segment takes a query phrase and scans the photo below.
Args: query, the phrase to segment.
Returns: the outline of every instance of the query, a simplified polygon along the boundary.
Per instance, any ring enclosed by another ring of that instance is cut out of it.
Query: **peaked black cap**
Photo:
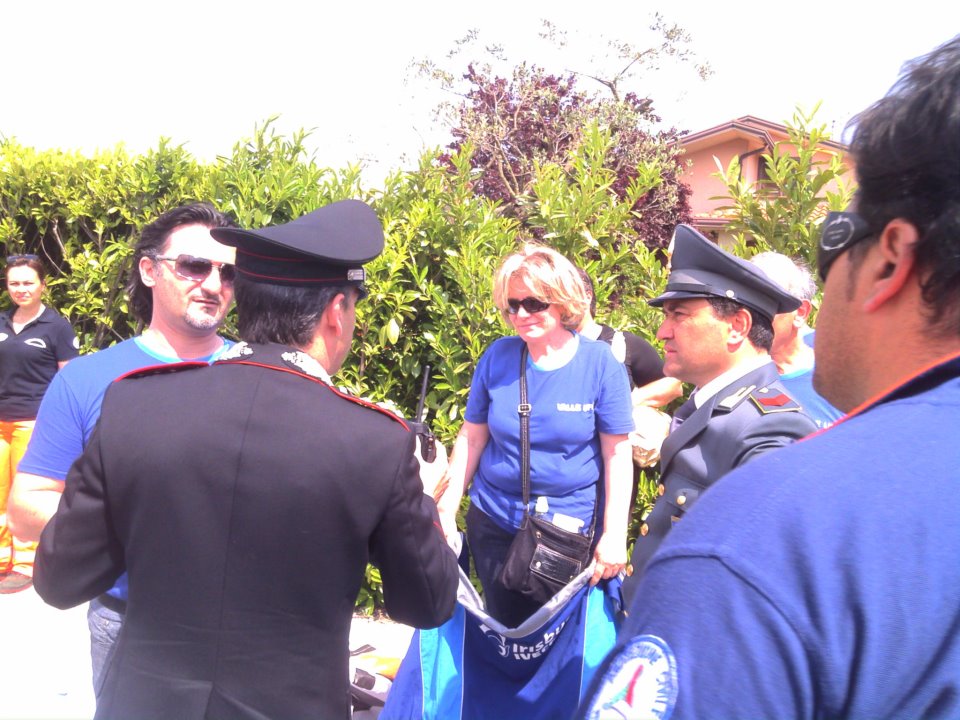
[[[326,283],[363,283],[365,275],[362,265],[379,256],[385,246],[382,226],[375,212],[365,202],[349,199],[327,205],[287,223],[254,230],[234,228],[215,228],[210,232],[217,241],[237,248],[236,263],[237,271],[250,281],[283,285],[314,286]]]
[[[772,320],[774,315],[795,310],[800,306],[801,301],[784,290],[756,266],[725,251],[688,225],[680,224],[674,232],[674,249],[671,261],[671,270],[664,293],[650,300],[649,305],[661,307],[665,301],[699,297],[718,297],[731,299]]]

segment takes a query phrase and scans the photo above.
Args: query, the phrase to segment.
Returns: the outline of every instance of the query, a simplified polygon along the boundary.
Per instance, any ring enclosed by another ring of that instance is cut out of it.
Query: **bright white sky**
[[[448,132],[435,124],[432,109],[440,98],[434,87],[412,75],[410,61],[426,57],[440,62],[469,28],[477,28],[481,43],[501,43],[511,60],[533,62],[556,74],[571,70],[595,74],[605,39],[625,40],[643,49],[653,42],[646,28],[655,9],[691,33],[693,50],[713,67],[714,75],[702,82],[689,67],[668,62],[664,69],[624,87],[652,97],[665,125],[694,132],[748,114],[779,123],[791,118],[797,105],[807,110],[823,100],[817,119],[839,134],[850,117],[882,95],[895,80],[901,64],[960,33],[960,3],[931,0],[866,4],[861,2],[799,3],[746,0],[725,3],[682,0],[613,0],[530,2],[522,0],[359,2],[340,3],[281,0],[253,3],[170,0],[149,3],[107,0],[8,0],[2,5],[0,135],[39,148],[79,149],[87,153],[123,142],[131,152],[145,152],[164,135],[205,161],[226,153],[271,115],[281,115],[275,126],[282,132],[316,128],[310,143],[319,164],[338,168],[363,158],[373,183],[388,170],[412,165],[422,148],[449,142]],[[570,43],[560,53],[537,37],[544,17],[568,32]],[[456,70],[482,55],[480,45],[449,67]],[[594,85],[584,77],[578,86],[592,90]]]

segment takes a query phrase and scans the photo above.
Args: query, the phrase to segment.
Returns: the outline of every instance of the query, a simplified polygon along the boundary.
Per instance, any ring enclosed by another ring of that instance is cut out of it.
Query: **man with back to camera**
[[[842,417],[842,413],[827,402],[813,388],[813,374],[815,362],[814,347],[807,336],[813,333],[807,322],[817,288],[813,276],[803,263],[777,252],[763,252],[752,257],[750,261],[788,292],[801,300],[800,306],[794,311],[777,314],[773,319],[774,338],[771,355],[781,375],[781,380],[790,395],[800,403],[805,413],[813,419],[819,428],[826,427]]]
[[[135,369],[189,359],[212,361],[231,344],[216,333],[232,303],[235,250],[214,240],[209,231],[214,228],[232,226],[231,220],[208,204],[199,203],[171,209],[144,227],[134,250],[134,268],[127,285],[131,309],[138,320],[149,324],[141,335],[73,361],[56,374],[43,398],[32,437],[14,480],[9,521],[16,536],[29,540],[39,539],[42,529],[56,511],[68,470],[89,440],[97,420],[105,390],[116,377]],[[95,694],[100,688],[102,673],[122,624],[126,603],[126,578],[122,575],[115,586],[90,602],[88,621],[91,637],[92,676]]]
[[[849,211],[828,214],[819,244],[818,267],[826,286],[817,324],[815,389],[847,416],[814,436],[727,475],[670,536],[648,566],[639,590],[643,598],[625,622],[617,648],[598,673],[592,697],[578,717],[639,716],[652,712],[674,719],[716,717],[870,718],[957,718],[960,714],[960,521],[955,500],[960,456],[956,435],[960,422],[960,36],[909,64],[886,96],[856,117],[850,149],[859,186]]]
[[[697,386],[693,394],[675,413],[673,426],[661,449],[661,474],[657,502],[642,523],[631,559],[632,575],[623,582],[624,607],[630,608],[645,564],[670,530],[721,475],[772,449],[783,447],[816,430],[816,426],[784,389],[769,353],[773,340],[772,317],[798,308],[799,302],[750,263],[728,253],[687,225],[679,225],[674,235],[671,270],[664,293],[648,302],[663,309],[664,317],[656,337],[664,342],[664,374]]]
[[[212,366],[199,363],[144,370],[114,384],[106,394],[97,431],[69,475],[59,509],[42,534],[35,584],[39,595],[57,607],[70,607],[104,591],[124,569],[129,573],[128,613],[97,702],[97,718],[284,718],[349,716],[348,639],[353,609],[368,559],[380,566],[387,610],[397,620],[420,628],[441,625],[453,612],[458,581],[457,559],[444,540],[433,500],[424,494],[414,453],[415,436],[396,415],[334,389],[330,379],[348,355],[365,278],[363,265],[381,253],[383,230],[373,210],[360,201],[345,199],[286,224],[253,231],[216,229],[214,237],[237,248],[236,296],[240,342]],[[107,513],[111,523],[96,522]]]

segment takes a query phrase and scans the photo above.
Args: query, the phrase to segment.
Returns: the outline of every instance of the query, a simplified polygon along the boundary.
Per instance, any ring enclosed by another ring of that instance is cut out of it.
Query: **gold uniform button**
[[[663,483],[659,483],[657,487],[657,491],[659,496],[663,496],[665,493],[665,486]]]
[[[677,498],[676,502],[678,506],[682,506],[686,503],[686,499],[687,499],[685,495],[681,494]]]
[[[649,527],[647,523],[643,523],[640,528],[640,532],[641,536],[647,536],[649,532]]]

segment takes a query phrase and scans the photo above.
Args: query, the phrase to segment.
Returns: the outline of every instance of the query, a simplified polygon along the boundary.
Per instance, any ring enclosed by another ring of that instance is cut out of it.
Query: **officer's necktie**
[[[679,407],[675,413],[671,421],[670,428],[671,433],[696,411],[696,405],[692,396],[688,400]]]

